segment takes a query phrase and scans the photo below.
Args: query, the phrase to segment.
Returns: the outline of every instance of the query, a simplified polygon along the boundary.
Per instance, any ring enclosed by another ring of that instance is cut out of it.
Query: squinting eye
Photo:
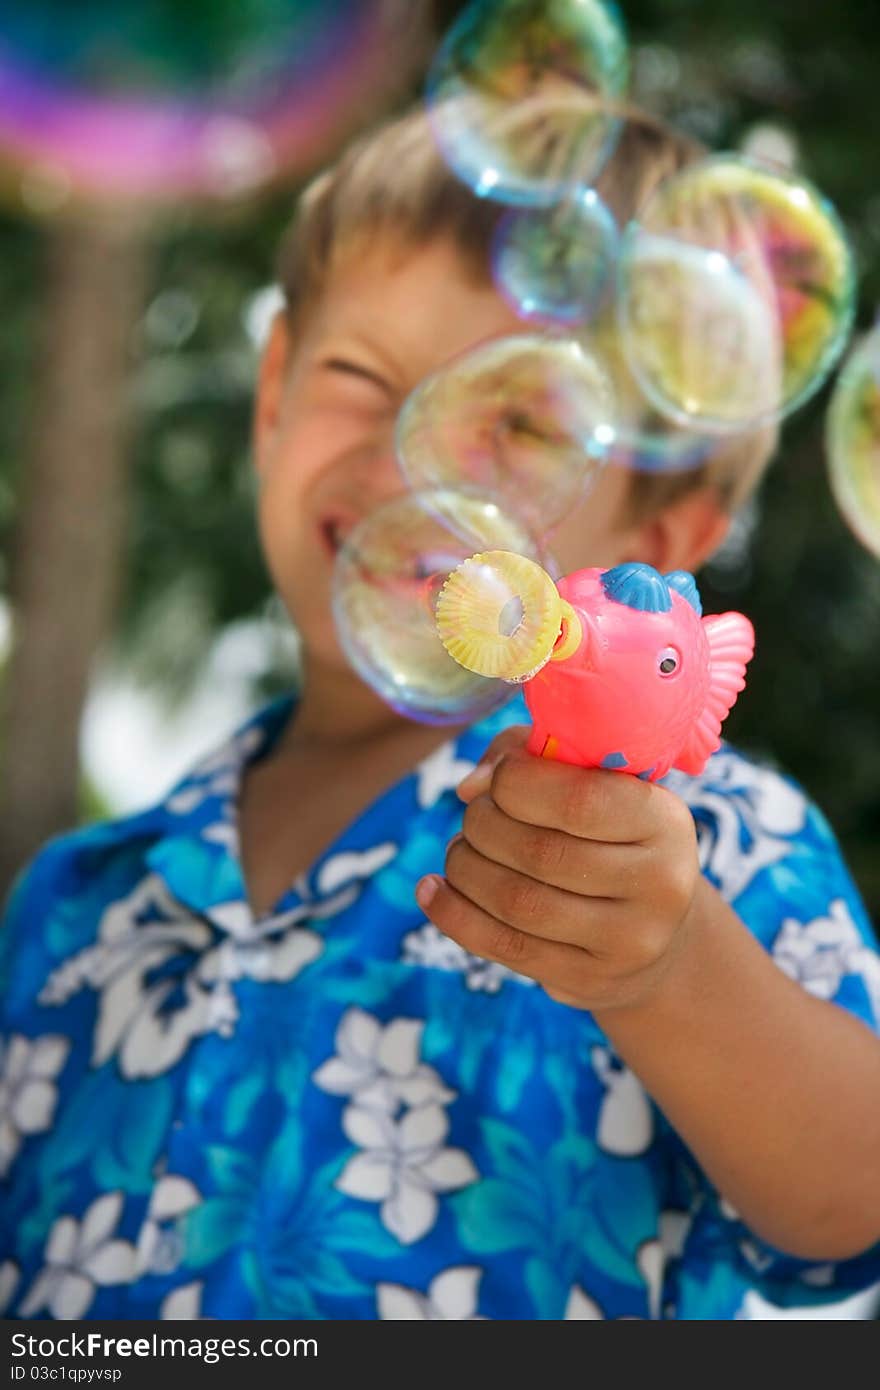
[[[680,665],[680,654],[675,648],[669,647],[661,652],[658,659],[658,669],[660,674],[667,677],[676,673]]]
[[[390,394],[391,389],[387,382],[378,374],[357,363],[343,359],[333,358],[327,360],[324,365],[326,369],[332,372],[355,379]]]

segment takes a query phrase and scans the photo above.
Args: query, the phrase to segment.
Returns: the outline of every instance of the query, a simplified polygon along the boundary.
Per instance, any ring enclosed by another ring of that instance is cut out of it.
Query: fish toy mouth
[[[551,577],[534,561],[507,551],[489,551],[468,558],[452,572],[439,593],[436,608],[437,631],[450,655],[462,666],[480,675],[519,684],[530,680],[549,660],[563,660],[577,648],[581,637],[581,623],[576,613],[560,595]]]

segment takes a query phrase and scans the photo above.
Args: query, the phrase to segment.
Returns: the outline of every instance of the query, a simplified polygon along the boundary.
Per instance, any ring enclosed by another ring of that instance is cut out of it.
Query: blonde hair
[[[438,239],[450,239],[460,252],[463,270],[476,283],[491,282],[491,246],[503,205],[478,197],[452,173],[438,151],[427,112],[421,105],[367,133],[347,148],[335,164],[317,176],[303,192],[279,252],[277,272],[291,321],[296,321],[317,299],[336,265],[366,243],[383,237],[414,250]],[[635,216],[661,182],[708,153],[702,145],[638,108],[623,108],[620,134],[613,152],[595,182],[595,188],[622,228]],[[770,428],[714,442],[699,467],[676,473],[644,473],[633,470],[629,501],[634,519],[650,516],[698,487],[711,486],[725,510],[735,510],[752,493],[776,448],[777,432]]]

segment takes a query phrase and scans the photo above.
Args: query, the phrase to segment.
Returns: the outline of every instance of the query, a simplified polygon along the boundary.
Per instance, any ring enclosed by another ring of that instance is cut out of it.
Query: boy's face
[[[422,248],[404,249],[383,242],[364,254],[353,253],[332,275],[318,302],[307,310],[294,338],[283,316],[277,318],[261,367],[255,422],[255,451],[260,484],[259,518],[264,551],[276,587],[299,630],[310,659],[342,661],[331,617],[330,594],[335,552],[356,523],[383,502],[407,490],[394,458],[394,421],[405,398],[419,381],[482,340],[528,331],[492,285],[474,283],[453,244],[441,239]],[[628,480],[622,470],[608,468],[590,495],[551,538],[550,544],[564,572],[588,565],[610,565],[622,558],[626,537],[619,523]]]

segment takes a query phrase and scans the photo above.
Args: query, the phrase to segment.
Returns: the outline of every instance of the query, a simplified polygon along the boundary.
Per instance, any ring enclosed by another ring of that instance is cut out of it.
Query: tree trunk
[[[131,421],[131,363],[135,327],[142,309],[147,245],[143,230],[106,214],[88,220],[59,222],[50,230],[43,349],[33,408],[33,428],[23,478],[12,573],[13,649],[5,683],[0,790],[0,895],[5,893],[19,868],[47,838],[76,824],[78,804],[80,721],[94,658],[112,629],[124,556],[128,486],[126,459]]]

